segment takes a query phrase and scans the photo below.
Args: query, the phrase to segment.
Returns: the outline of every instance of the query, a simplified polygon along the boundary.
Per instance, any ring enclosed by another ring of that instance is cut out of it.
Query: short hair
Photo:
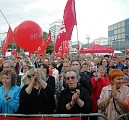
[[[46,58],[43,58],[43,60],[47,59],[49,62],[49,58],[48,57],[44,57]]]
[[[51,65],[55,68],[56,68],[56,64],[57,63],[53,62],[49,65]]]
[[[47,69],[47,76],[49,73],[49,66],[45,64],[41,64],[40,68],[41,66],[46,69]]]
[[[65,75],[67,72],[74,72],[75,73],[77,78],[80,78],[79,73],[74,69],[70,67],[66,69],[68,70],[65,71]],[[64,77],[65,77],[65,76],[64,75]]]
[[[75,59],[71,61],[71,66],[73,62],[78,62],[81,67],[81,64],[79,60]]]
[[[11,84],[12,86],[16,85],[17,81],[17,75],[15,71],[11,69],[9,70],[3,70],[1,73],[1,77],[4,75],[11,75]]]
[[[109,73],[109,78],[111,82],[113,80],[117,77],[121,77],[122,76],[123,78],[124,74],[120,69],[112,69]]]
[[[97,67],[99,68],[98,69],[102,68],[106,70],[106,67],[101,65]]]
[[[90,66],[85,62],[84,61],[81,65],[81,69],[84,65],[88,67]]]
[[[14,62],[11,60],[5,60],[3,64],[9,63],[10,67],[13,67],[14,69]]]
[[[87,53],[86,56],[87,59],[87,56],[90,56],[90,60],[93,60],[93,56],[89,53]]]

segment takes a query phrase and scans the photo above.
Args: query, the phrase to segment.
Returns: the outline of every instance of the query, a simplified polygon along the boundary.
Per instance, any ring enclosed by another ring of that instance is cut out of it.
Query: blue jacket
[[[7,97],[6,98],[4,94],[5,92],[4,86],[1,86],[0,89],[0,113],[7,113],[12,114],[16,112],[17,112],[17,110],[19,106],[19,97],[21,89],[19,86],[12,86],[8,93]]]

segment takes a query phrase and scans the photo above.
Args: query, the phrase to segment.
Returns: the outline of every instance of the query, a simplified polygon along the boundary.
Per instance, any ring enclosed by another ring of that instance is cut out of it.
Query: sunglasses
[[[72,77],[67,77],[64,79],[69,80],[71,80],[69,79],[73,80],[77,77],[73,76],[70,76]]]
[[[27,75],[28,78],[32,78],[36,75],[30,74],[32,75]]]

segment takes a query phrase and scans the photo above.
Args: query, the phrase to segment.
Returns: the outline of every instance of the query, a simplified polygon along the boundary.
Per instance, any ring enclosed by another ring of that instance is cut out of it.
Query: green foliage
[[[46,53],[50,53],[51,54],[54,50],[54,43],[52,42],[48,47],[46,51]]]
[[[48,34],[47,32],[43,32],[43,40],[45,40],[47,38]]]

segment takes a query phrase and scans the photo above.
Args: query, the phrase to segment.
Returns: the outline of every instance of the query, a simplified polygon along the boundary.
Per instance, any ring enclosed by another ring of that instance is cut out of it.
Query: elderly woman
[[[129,87],[129,76],[125,75],[124,76],[124,84]]]
[[[20,106],[18,112],[24,114],[50,114],[54,113],[55,102],[54,101],[54,93],[52,88],[45,82],[47,80],[44,80],[43,81],[43,77],[41,77],[41,73],[40,69],[38,69],[34,68],[30,70],[28,75],[27,76],[29,80],[29,84],[24,85],[21,91],[20,96]],[[44,76],[44,78],[44,79],[46,78]]]
[[[19,86],[16,85],[17,76],[16,75],[15,71],[10,69],[11,70],[3,70],[1,74],[2,84],[3,84],[0,88],[0,113],[8,113],[12,114],[16,113],[19,106],[19,98],[20,90],[21,90]]]
[[[97,112],[98,108],[97,107],[97,101],[99,98],[101,91],[103,87],[109,85],[110,84],[109,77],[107,76],[105,76],[105,71],[106,71],[104,66],[99,66],[98,69],[98,71],[94,73],[94,77],[91,78],[92,88],[90,89],[91,95],[92,105],[93,103],[92,108],[92,112]]]
[[[119,69],[115,69],[111,70],[109,74],[109,78],[111,83],[112,84],[105,87],[104,86],[101,92],[100,97],[97,102],[98,102],[98,107],[100,111],[100,113],[104,114],[109,120],[116,120],[118,116],[127,112],[129,112],[128,101],[129,103],[129,87],[128,87],[123,84],[124,82],[124,78],[123,80],[124,75],[122,71]]]
[[[58,108],[57,112],[63,114],[71,114],[86,113],[90,113],[91,111],[91,104],[90,95],[87,89],[82,87],[80,87],[78,86],[79,76],[78,72],[76,72],[76,70],[68,68],[70,69],[66,70],[65,75],[65,80],[67,85],[67,89],[66,87],[65,89],[61,91],[58,101]]]

